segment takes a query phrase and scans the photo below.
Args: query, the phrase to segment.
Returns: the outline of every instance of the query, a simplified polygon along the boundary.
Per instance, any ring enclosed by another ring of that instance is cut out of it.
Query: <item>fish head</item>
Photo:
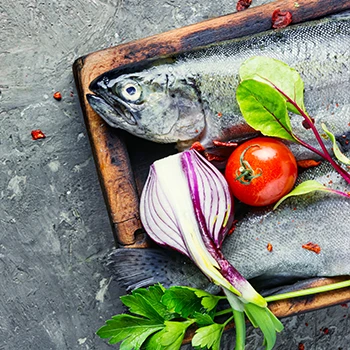
[[[205,127],[205,120],[202,105],[194,83],[188,78],[178,79],[170,70],[165,71],[153,66],[151,69],[138,72],[125,73],[114,70],[102,75],[94,80],[90,85],[90,90],[95,94],[88,94],[87,99],[94,110],[111,126],[125,130],[132,134],[155,142],[168,143],[192,140],[198,137]]]

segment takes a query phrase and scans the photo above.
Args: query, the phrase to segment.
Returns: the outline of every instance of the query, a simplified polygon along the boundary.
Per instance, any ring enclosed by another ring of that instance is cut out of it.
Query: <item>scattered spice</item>
[[[250,7],[250,6],[252,2],[252,0],[238,0],[236,5],[236,9],[237,11],[241,11],[245,10]]]
[[[203,152],[205,149],[205,147],[199,142],[198,141],[194,142],[191,146],[190,149],[193,149],[199,152]]]
[[[218,117],[222,117],[222,113],[220,112],[218,112],[217,115]]]
[[[208,152],[204,152],[204,155],[206,159],[210,162],[214,161],[221,162],[225,161],[225,157],[222,157]]]
[[[234,231],[236,229],[236,225],[238,222],[238,220],[234,220],[232,224],[232,226],[229,231],[228,234],[229,235],[231,235]]]
[[[222,147],[236,147],[238,144],[234,142],[225,142],[214,140],[213,139],[213,143],[215,146]]]
[[[268,243],[267,245],[267,249],[270,253],[271,252],[273,251],[273,247],[271,243]]]
[[[315,252],[317,254],[319,254],[321,251],[321,249],[319,245],[311,242],[308,243],[303,245],[302,244],[302,248],[307,250]]]
[[[305,347],[303,343],[299,343],[298,346],[298,350],[305,350]]]
[[[54,99],[57,99],[55,100],[60,101],[62,98],[62,94],[59,92],[55,92],[53,95]]]
[[[303,169],[307,169],[318,166],[321,162],[322,161],[317,161],[310,159],[306,160],[301,160],[297,161],[297,163],[298,167]]]
[[[324,334],[327,334],[325,335],[329,334],[329,329],[327,328],[323,328],[322,330]]]
[[[283,28],[287,27],[292,21],[292,16],[291,12],[287,11],[282,11],[279,9],[277,9],[273,12],[272,17],[272,28],[276,29]]]
[[[305,326],[307,327],[309,325],[306,321]]]
[[[343,303],[339,305],[342,307],[347,308],[348,306],[348,304],[347,303]]]
[[[39,129],[31,131],[31,135],[33,140],[43,139],[46,138],[45,134]]]

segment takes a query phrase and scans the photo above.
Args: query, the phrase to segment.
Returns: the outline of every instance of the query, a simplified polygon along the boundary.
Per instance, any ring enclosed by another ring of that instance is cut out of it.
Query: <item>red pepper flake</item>
[[[323,331],[323,333],[327,335],[328,333],[329,335],[329,329],[327,328],[325,328],[321,331]]]
[[[198,141],[194,142],[191,146],[190,149],[193,149],[199,152],[201,152],[205,150],[205,147],[199,142]]]
[[[39,129],[31,131],[32,139],[35,140],[42,139],[46,138],[45,134]]]
[[[234,142],[223,142],[215,140],[213,140],[213,144],[216,146],[221,147],[236,147],[238,144]]]
[[[298,168],[299,167],[303,169],[307,169],[318,166],[321,162],[322,161],[317,161],[310,159],[306,160],[301,160],[297,161]]]
[[[291,12],[287,11],[282,11],[279,9],[277,9],[273,12],[272,17],[272,28],[277,29],[287,27],[292,21],[292,16]]]
[[[310,242],[309,243],[302,245],[302,248],[307,250],[315,252],[317,254],[318,254],[322,251],[321,250],[320,246],[314,243]]]
[[[305,350],[305,347],[303,343],[299,343],[298,346],[298,350]]]
[[[267,245],[267,249],[270,253],[271,252],[273,251],[273,247],[271,243],[268,243]]]
[[[340,304],[341,307],[347,308],[348,306],[348,304],[346,303]]]
[[[228,232],[228,235],[231,235],[234,231],[236,229],[236,225],[238,222],[238,220],[234,220],[232,224],[232,226]]]
[[[347,146],[349,144],[349,140],[346,140],[345,143]]]
[[[236,9],[237,11],[241,11],[245,10],[250,7],[250,6],[252,2],[252,0],[238,0],[236,5]]]
[[[305,325],[307,328],[309,324],[306,322]]]
[[[70,93],[70,97],[74,97],[74,92],[72,90]]]
[[[62,98],[62,94],[59,92],[55,92],[53,95],[54,99],[57,99],[55,100],[60,101]]]
[[[204,155],[206,159],[210,162],[215,161],[221,162],[225,161],[225,157],[222,157],[208,152],[204,152]]]
[[[217,115],[218,117],[222,117],[222,113],[220,112],[218,112]]]
[[[334,105],[337,107],[339,107],[339,104],[337,103]]]

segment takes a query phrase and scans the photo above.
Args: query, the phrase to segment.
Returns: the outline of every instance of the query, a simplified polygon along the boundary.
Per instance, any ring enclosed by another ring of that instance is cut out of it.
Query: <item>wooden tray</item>
[[[167,32],[147,38],[92,53],[76,60],[73,67],[74,75],[98,173],[106,203],[116,243],[120,248],[147,248],[151,244],[142,229],[138,209],[140,193],[147,175],[150,164],[155,160],[175,152],[174,145],[160,145],[136,138],[120,130],[110,128],[92,109],[88,103],[85,96],[89,91],[88,85],[94,78],[107,71],[129,63],[137,62],[150,58],[179,52],[215,42],[249,35],[271,29],[271,15],[276,8],[292,12],[293,23],[298,23],[317,18],[344,10],[350,9],[350,0],[281,0],[243,11]],[[271,303],[271,309],[277,316],[282,317],[350,301],[350,288],[315,296]],[[335,279],[326,279],[319,284],[328,284]]]

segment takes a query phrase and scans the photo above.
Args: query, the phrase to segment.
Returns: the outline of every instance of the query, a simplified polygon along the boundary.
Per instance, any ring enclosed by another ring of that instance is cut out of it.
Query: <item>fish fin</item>
[[[171,264],[177,265],[185,262],[186,258],[179,254],[165,249],[145,249],[119,248],[112,251],[109,255],[107,265],[116,280],[129,291],[135,289],[160,283],[167,288],[177,281],[172,281],[168,271],[175,268],[171,268]]]

